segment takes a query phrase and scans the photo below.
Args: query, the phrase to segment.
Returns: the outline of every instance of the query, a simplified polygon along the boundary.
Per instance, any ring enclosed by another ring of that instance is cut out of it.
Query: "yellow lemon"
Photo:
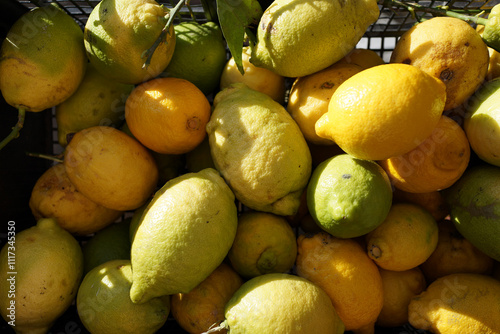
[[[315,129],[315,125],[318,119],[328,111],[328,105],[332,95],[342,82],[363,69],[359,66],[354,64],[342,63],[336,63],[322,70],[306,76],[296,78],[291,88],[289,98],[287,105],[287,110],[292,116],[299,126],[306,140],[315,144],[322,145],[330,145],[335,144],[331,140],[319,137],[316,133]]]
[[[488,69],[489,55],[486,45],[480,36],[470,24],[457,18],[447,17],[434,17],[417,24],[404,33],[398,41],[391,55],[390,63],[402,63],[409,64],[418,68],[446,84],[446,102],[444,110],[448,110],[458,107],[469,98],[484,80]]]
[[[430,136],[416,148],[402,155],[394,156],[379,162],[387,173],[393,185],[397,188],[407,192],[422,193],[426,193],[447,188],[457,181],[465,171],[469,163],[470,157],[470,148],[468,139],[463,129],[452,119],[446,116],[442,115],[436,127]]]
[[[409,322],[413,327],[430,331],[434,333],[461,334],[466,333],[474,333],[495,334],[500,332],[500,305],[498,301],[500,297],[500,281],[485,275],[460,273],[462,274],[451,274],[440,278],[430,284],[424,292],[413,298],[409,305]]]
[[[342,83],[333,94],[330,100],[328,110],[316,123],[315,128],[318,136],[332,140],[336,143],[346,152],[357,158],[369,160],[381,160],[408,152],[416,147],[432,134],[442,114],[446,97],[445,86],[442,82],[414,66],[403,64],[385,64],[366,69],[354,75]]]
[[[449,208],[443,195],[441,191],[435,191],[423,193],[411,193],[403,191],[397,188],[395,188],[393,192],[393,203],[397,203],[402,202],[412,203],[420,206],[430,212],[434,219],[438,222],[445,218],[449,213]]]
[[[98,204],[111,209],[124,211],[136,209],[144,203],[153,193],[156,188],[158,180],[158,168],[154,159],[148,150],[137,141],[120,130],[105,126],[95,126],[80,131],[76,133],[64,151],[64,165],[68,177],[77,190]]]
[[[222,90],[234,83],[243,83],[250,88],[263,93],[269,96],[277,102],[283,104],[285,97],[285,77],[284,77],[265,68],[255,66],[249,61],[251,52],[250,48],[244,45],[242,52],[242,64],[244,71],[243,75],[239,70],[233,56],[228,60],[222,72],[220,80],[220,89]]]
[[[342,239],[336,238],[324,232],[311,235],[299,235],[298,240],[298,254],[296,264],[297,274],[320,286],[329,296],[338,314],[348,331],[368,332],[373,331],[376,320],[383,306],[383,284],[378,268],[368,256],[359,243],[352,239]]]
[[[29,202],[30,208],[36,220],[43,218],[56,218],[61,227],[71,233],[77,235],[86,235],[94,233],[109,225],[122,215],[122,211],[107,208],[91,200],[76,189],[69,179],[63,164],[55,164],[47,170],[39,177],[32,190]]]
[[[380,268],[379,270],[382,278],[384,295],[383,299],[384,301],[383,307],[377,319],[376,325],[383,327],[396,327],[405,325],[408,321],[408,306],[412,298],[424,291],[427,285],[425,278],[421,270],[417,267],[403,271],[391,271]]]
[[[198,334],[208,330],[215,324],[217,324],[224,320],[224,314],[225,306],[229,300],[237,290],[243,283],[243,280],[231,266],[223,262],[203,281],[188,293],[182,293],[171,295],[171,311],[173,317],[181,327],[189,333]],[[226,333],[226,330],[222,330],[218,333]]]
[[[486,274],[490,273],[493,267],[494,260],[479,250],[468,240],[459,233],[452,221],[446,219],[438,223],[438,243],[436,248],[426,261],[419,266],[429,283],[440,277],[456,273],[469,273]]]
[[[386,63],[379,54],[373,50],[369,49],[356,48],[350,52],[343,58],[336,63],[347,63],[357,65],[365,69]]]
[[[438,227],[436,221],[428,211],[414,204],[406,203],[397,203],[392,205],[391,209],[384,222],[374,230],[365,236],[367,247],[368,255],[380,267],[388,270],[401,271],[408,270],[417,266],[425,262],[436,248],[438,240]]]
[[[229,261],[233,267],[239,274],[245,278],[253,277],[264,274],[277,272],[281,273],[290,271],[294,265],[297,254],[296,236],[293,230],[284,217],[264,212],[243,212],[238,219],[238,226],[235,238],[232,246],[228,254]]]
[[[206,125],[210,118],[211,106],[206,96],[192,83],[184,79],[168,77],[154,79],[141,84],[134,89],[127,99],[125,109],[125,116],[127,124],[131,132],[143,145],[156,152],[164,154],[181,154],[189,152],[201,143],[206,136]]]

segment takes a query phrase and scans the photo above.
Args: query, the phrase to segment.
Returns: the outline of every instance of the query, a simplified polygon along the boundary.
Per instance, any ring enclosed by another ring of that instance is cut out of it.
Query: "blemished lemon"
[[[340,318],[348,331],[356,331],[368,333],[373,331],[376,320],[383,306],[383,283],[378,269],[374,262],[369,258],[359,243],[353,239],[342,239],[334,237],[325,232],[310,235],[298,235],[298,255],[296,263],[296,270],[298,275],[307,279],[321,287],[329,296]]]
[[[213,329],[228,329],[231,334],[258,333],[265,334],[286,333],[291,334],[326,333],[339,334],[344,333],[344,326],[325,291],[310,281],[295,275],[275,273],[271,273],[252,278],[244,283],[234,294],[225,307],[225,321]]]
[[[285,77],[271,71],[265,68],[255,66],[249,61],[251,52],[250,48],[248,46],[244,46],[242,50],[242,64],[244,72],[243,74],[240,72],[233,56],[228,60],[222,72],[220,80],[220,89],[222,90],[234,83],[243,83],[250,88],[263,93],[269,96],[277,102],[282,104],[284,103],[286,86]]]
[[[84,76],[87,63],[83,41],[83,33],[76,21],[61,8],[57,3],[53,2],[44,6],[37,7],[27,12],[13,24],[3,41],[0,51],[0,90],[6,102],[16,108],[23,108],[28,111],[37,112],[50,108],[62,102],[71,96],[77,89]]]
[[[444,110],[449,110],[457,107],[464,103],[474,92],[484,80],[488,69],[489,55],[486,45],[480,36],[470,24],[457,18],[447,17],[434,17],[415,25],[404,33],[396,44],[390,59],[390,63],[404,63],[418,68],[446,84],[446,102]]]
[[[159,75],[170,62],[175,48],[175,31],[173,25],[167,28],[164,41],[159,43],[148,65],[144,66],[147,59],[144,53],[154,44],[168,20],[169,9],[154,0],[102,0],[95,6],[89,16],[84,29],[84,43],[89,61],[97,70],[107,77],[118,82],[126,84],[139,84]]]
[[[356,48],[350,52],[344,57],[336,63],[345,63],[354,64],[359,66],[364,69],[365,69],[379,65],[381,65],[385,63],[384,59],[375,51],[370,49]]]
[[[208,95],[218,90],[221,75],[227,60],[227,56],[224,39],[220,28],[218,24],[211,21],[201,24],[194,21],[184,21],[174,25],[176,43],[172,58],[167,66],[160,76],[165,77],[173,77],[185,79],[196,85],[204,94]]]
[[[461,334],[466,333],[474,333],[495,334],[500,332],[500,305],[498,301],[500,297],[500,281],[485,275],[460,273],[462,274],[451,274],[440,278],[430,284],[424,292],[413,298],[409,305],[409,324],[418,329],[428,330],[434,333]]]
[[[470,100],[471,104],[468,110],[469,114],[464,120],[464,129],[471,147],[478,157],[488,163],[496,166],[500,166],[500,153],[499,149],[500,141],[500,109],[498,106],[498,101],[500,98],[500,77],[485,83]]]
[[[268,273],[282,273],[289,272],[294,265],[297,254],[297,247],[295,234],[285,217],[263,212],[243,212],[238,219],[238,226],[235,238],[232,246],[228,254],[228,259],[235,270],[244,278],[249,278]]]
[[[500,76],[500,53],[494,49],[490,47],[488,47],[489,59],[488,70],[485,78],[487,81],[492,80]],[[482,37],[482,35],[484,31],[484,25],[478,25],[476,26],[476,30]]]
[[[122,124],[124,120],[125,101],[134,87],[133,85],[122,84],[109,79],[98,72],[93,66],[89,64],[84,77],[77,89],[70,97],[55,107],[55,113],[57,124],[58,141],[62,146],[66,146],[68,141],[67,136],[75,133],[85,128],[100,125],[112,126],[116,127]]]
[[[407,203],[397,203],[392,205],[391,209],[384,222],[371,232],[365,236],[368,255],[378,266],[384,269],[398,271],[408,270],[417,266],[425,262],[436,248],[438,240],[438,228],[437,223],[430,213],[418,205]]]
[[[127,124],[133,136],[145,146],[156,152],[164,154],[181,154],[189,152],[201,143],[206,136],[206,125],[210,118],[211,105],[204,93],[192,83],[184,79],[168,77],[154,79],[141,84],[134,89],[127,99],[125,109],[125,116]]]
[[[223,262],[201,283],[188,293],[182,293],[171,295],[171,312],[173,317],[181,327],[189,333],[198,334],[208,330],[215,324],[221,323],[224,319],[225,306],[229,300],[237,290],[244,282],[237,272],[229,265]],[[227,330],[222,330],[217,333],[225,334]]]
[[[143,204],[153,194],[158,182],[158,168],[154,159],[149,151],[135,139],[115,128],[104,126],[94,126],[77,132],[67,146],[64,152],[64,165],[68,177],[77,190],[93,201],[107,208],[123,211],[134,210]]]
[[[73,302],[81,280],[83,268],[83,257],[79,243],[71,234],[60,227],[54,218],[39,219],[36,225],[18,232],[12,242],[4,244],[0,253],[0,306],[0,313],[5,320],[14,324],[11,328],[18,333],[32,333],[37,334],[48,333],[53,324],[60,318]],[[12,252],[15,256],[15,271],[12,270]],[[12,301],[16,302],[12,308]]]
[[[465,133],[461,126],[452,119],[443,114],[437,125],[430,136],[414,149],[402,155],[394,156],[378,162],[386,172],[390,179],[392,184],[397,188],[407,192],[420,193],[426,193],[444,189],[449,187],[459,179],[465,171],[468,166],[470,158],[470,149],[469,142]]]
[[[92,334],[130,334],[137,333],[152,334],[157,332],[166,322],[170,311],[170,296],[162,296],[141,304],[135,304],[130,300],[129,293],[132,282],[132,268],[129,260],[116,259],[106,262],[94,268],[86,274],[79,287],[76,304],[79,317],[86,329]]]
[[[384,297],[383,296],[384,303],[381,311],[377,319],[376,324],[382,327],[396,327],[405,325],[408,321],[408,306],[412,298],[424,291],[427,286],[426,280],[420,268],[416,267],[411,269],[403,271],[391,271],[379,268],[380,274],[382,278]]]
[[[494,260],[479,250],[468,240],[461,235],[453,224],[448,218],[438,223],[439,234],[437,247],[427,260],[419,266],[429,283],[438,278],[449,274],[462,273],[467,273],[488,274],[492,271]]]
[[[328,139],[319,137],[316,133],[315,129],[315,125],[317,121],[322,115],[328,111],[328,105],[331,97],[340,84],[353,75],[361,71],[361,67],[355,64],[341,63],[336,63],[322,70],[306,76],[296,78],[291,88],[289,98],[287,105],[287,110],[299,126],[306,140],[309,142],[320,145],[332,145],[335,143]]]
[[[438,123],[443,111],[446,95],[444,83],[414,66],[403,64],[384,64],[366,69],[354,75],[342,83],[333,94],[330,100],[328,110],[316,123],[315,129],[318,136],[332,140],[336,143],[346,152],[357,158],[369,160],[381,160],[409,152],[429,137]]]
[[[347,154],[340,154],[326,160],[319,165],[312,173],[307,189],[307,206],[311,215],[319,226],[325,231],[336,237],[345,238],[359,237],[371,231],[380,225],[386,217],[391,207],[392,201],[392,189],[387,175],[379,165],[372,161],[357,159]]]
[[[116,220],[122,215],[122,211],[107,208],[95,202],[79,192],[71,182],[67,174],[63,164],[59,163],[52,166],[43,173],[38,179],[33,187],[29,201],[29,205],[34,217],[38,220],[42,218],[56,218],[59,224],[62,228],[75,235],[88,235],[96,232],[106,227]]]

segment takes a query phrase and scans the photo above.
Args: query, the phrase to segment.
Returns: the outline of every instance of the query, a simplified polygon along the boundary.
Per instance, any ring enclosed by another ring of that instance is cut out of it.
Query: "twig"
[[[0,150],[4,147],[12,140],[18,137],[20,131],[23,127],[25,119],[26,109],[21,107],[19,108],[18,109],[18,120],[16,124],[12,129],[12,130],[8,136],[3,139],[0,143]]]

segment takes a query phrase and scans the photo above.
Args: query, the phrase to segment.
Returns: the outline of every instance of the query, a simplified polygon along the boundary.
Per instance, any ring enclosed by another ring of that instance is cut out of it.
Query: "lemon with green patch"
[[[157,47],[152,54],[149,64],[145,66],[147,59],[146,51],[150,49],[160,36],[162,30],[168,21],[169,9],[152,0],[103,0],[96,5],[90,14],[84,30],[84,45],[91,64],[104,75],[113,80],[127,84],[137,84],[158,76],[170,62],[175,48],[175,33],[173,25],[169,25],[165,38]]]

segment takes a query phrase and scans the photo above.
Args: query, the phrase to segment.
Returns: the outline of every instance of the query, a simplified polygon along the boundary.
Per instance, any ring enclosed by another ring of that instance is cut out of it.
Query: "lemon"
[[[168,77],[152,79],[137,86],[131,93],[127,99],[125,107],[125,116],[127,124],[133,136],[145,146],[154,151],[163,154],[183,154],[192,150],[201,143],[206,136],[206,125],[210,117],[211,107],[208,98],[192,82],[178,78]]]
[[[252,209],[286,216],[294,214],[300,206],[300,198],[311,174],[312,164],[309,148],[299,128],[284,107],[265,94],[251,89],[242,83],[236,83],[217,94],[213,103],[213,111],[207,129],[213,162],[240,202]]]
[[[460,125],[452,119],[443,115],[430,136],[414,149],[402,155],[394,156],[379,162],[388,175],[393,185],[397,188],[407,192],[420,193],[426,193],[447,188],[454,184],[462,175],[468,166],[470,158],[470,150],[469,141],[464,131]]]
[[[86,71],[85,75],[76,92],[63,102],[57,105],[55,109],[57,125],[58,141],[62,146],[67,146],[67,136],[75,133],[82,129],[97,125],[120,126],[124,119],[125,102],[129,94],[133,88],[133,85],[122,84],[109,79],[98,72],[93,66],[89,64]]]
[[[188,293],[210,275],[224,260],[233,242],[237,227],[237,210],[234,200],[234,195],[217,171],[213,169],[205,169],[197,173],[187,173],[168,181],[155,195],[144,212],[134,237],[131,250],[131,261],[133,269],[133,281],[130,293],[131,300],[135,303],[143,303],[155,297],[177,293]]]
[[[446,102],[444,110],[449,110],[460,106],[471,96],[484,80],[488,69],[489,55],[486,45],[481,37],[469,23],[457,18],[449,17],[434,17],[415,25],[404,33],[396,44],[390,59],[390,63],[405,63],[416,67],[445,83],[446,87]]]
[[[243,280],[231,266],[223,262],[201,283],[188,293],[175,294],[171,296],[171,309],[172,315],[179,325],[189,333],[196,334],[206,331],[214,324],[224,320],[224,310],[226,304],[236,291],[243,283]],[[218,332],[221,333],[226,333],[225,329]]]
[[[464,129],[471,147],[473,151],[477,154],[479,158],[493,165],[500,166],[500,155],[498,149],[500,142],[500,108],[496,107],[500,98],[500,78],[485,83],[477,92],[471,100],[471,105],[469,109],[469,116],[464,119]]]
[[[245,278],[249,278],[268,273],[282,273],[290,271],[294,265],[297,254],[297,247],[295,233],[284,217],[262,212],[243,212],[238,219],[238,225],[236,235],[232,246],[228,254],[229,261],[233,267],[239,274]]]
[[[1,315],[8,322],[12,322],[15,326],[11,327],[18,333],[47,333],[55,322],[70,306],[73,302],[82,276],[83,266],[83,257],[79,243],[70,233],[62,229],[53,218],[39,219],[36,225],[18,232],[11,241],[3,246],[0,255],[0,295]],[[12,254],[15,254],[15,263],[12,265]]]
[[[298,248],[298,254],[296,262],[296,270],[298,275],[307,279],[314,283],[324,290],[330,298],[347,331],[353,331],[361,333],[373,332],[375,323],[383,305],[383,283],[378,268],[368,256],[359,243],[353,239],[343,239],[337,238],[325,232],[320,232],[315,234],[301,235],[297,238]]]
[[[389,212],[392,202],[392,190],[388,177],[381,167],[372,161],[357,159],[347,154],[341,154],[330,158],[320,164],[313,172],[307,188],[307,202],[310,214],[321,228],[336,237],[349,238],[361,236],[373,230],[383,222]]]
[[[288,274],[272,273],[255,277],[245,282],[234,294],[227,304],[225,310],[225,321],[218,327],[228,329],[231,334],[250,333],[260,333],[264,334],[285,333],[293,334],[300,333],[344,333],[344,326],[338,316],[327,294],[315,284],[303,278]]]
[[[88,235],[96,232],[106,227],[116,220],[122,215],[122,211],[107,208],[95,202],[79,192],[71,182],[62,163],[57,163],[45,171],[37,180],[32,190],[29,200],[29,206],[33,215],[37,220],[43,218],[56,218],[59,224],[62,228],[75,235]]]
[[[369,160],[380,160],[406,153],[416,147],[432,134],[443,112],[446,96],[444,83],[421,70],[413,66],[404,64],[384,64],[366,69],[354,75],[342,83],[333,94],[329,104],[328,111],[317,121],[315,128],[318,136],[332,140],[336,143],[347,153],[357,158]]]
[[[142,304],[133,304],[129,297],[129,292],[132,281],[132,268],[129,260],[122,260],[118,259],[106,262],[94,268],[86,274],[79,288],[76,302],[79,318],[87,330],[93,334],[134,333],[155,333],[164,325],[167,320],[170,310],[170,301],[169,296],[158,297]]]
[[[3,42],[0,51],[0,90],[7,103],[17,108],[23,108],[28,111],[38,112],[54,106],[69,98],[77,89],[84,76],[87,60],[83,43],[83,32],[73,18],[65,12],[54,2],[45,6],[36,7],[25,14],[14,23]]]
[[[332,95],[342,82],[363,69],[359,66],[354,64],[336,63],[326,68],[306,76],[296,78],[291,88],[289,98],[287,105],[287,110],[299,126],[304,136],[307,141],[319,145],[332,145],[335,143],[328,139],[320,137],[316,134],[315,125],[318,119],[327,112],[330,99]]]
[[[234,83],[242,82],[250,88],[268,95],[274,100],[280,104],[284,104],[286,85],[285,79],[284,77],[265,68],[255,66],[250,61],[251,50],[248,46],[244,46],[242,50],[242,64],[244,72],[243,74],[240,72],[233,56],[226,63],[220,78],[220,89],[222,90],[228,87]]]
[[[420,267],[428,282],[432,282],[438,278],[449,274],[460,273],[468,273],[487,274],[491,273],[494,264],[494,260],[479,250],[469,241],[462,236],[458,231],[451,220],[446,219],[438,223],[439,234],[437,247],[430,256]]]
[[[438,226],[435,220],[429,212],[417,205],[408,203],[395,203],[384,221],[375,229],[365,236],[367,247],[368,255],[379,266],[384,269],[398,271],[408,270],[417,266],[426,261],[437,247],[438,239]]]
[[[106,262],[117,259],[130,260],[130,254],[131,242],[129,237],[130,221],[130,217],[120,222],[112,224],[99,231],[95,234],[87,241],[82,245],[82,249],[84,257],[84,274],[88,273],[92,269]]]
[[[203,169],[207,168],[211,168],[216,169],[210,152],[210,148],[209,141],[207,136],[199,145],[189,152],[186,153],[185,158],[185,168],[190,172],[197,172]]]
[[[336,63],[343,63],[354,64],[359,66],[364,69],[365,69],[379,65],[385,64],[384,59],[375,51],[370,49],[356,48],[350,52],[344,57]]]
[[[72,184],[74,184],[77,190],[98,204],[111,209],[123,211],[134,210],[143,204],[153,193],[156,188],[158,180],[158,168],[154,159],[148,150],[137,141],[120,130],[106,126],[94,126],[80,131],[76,133],[64,151],[64,164],[66,172]]]
[[[377,325],[383,327],[396,327],[405,325],[408,321],[408,307],[412,298],[424,291],[427,286],[426,280],[421,270],[417,267],[403,271],[392,271],[379,268],[380,274],[382,279],[384,296],[383,297],[384,304],[376,322]]]
[[[498,217],[500,214],[500,167],[490,165],[484,163],[469,168],[459,180],[451,187],[443,191],[443,193],[450,208],[450,216],[460,234],[468,240],[476,247],[487,255],[500,262],[500,246],[498,242],[500,235],[500,224],[498,224]]]
[[[204,94],[208,95],[215,92],[219,87],[219,81],[227,59],[225,44],[221,29],[217,23],[211,21],[201,24],[194,21],[184,21],[174,26],[175,36],[176,41],[173,55],[168,65],[160,76],[169,77],[173,77],[185,79],[196,85]]]
[[[354,48],[365,32],[368,27],[378,19],[380,12],[376,0],[358,0],[346,2],[340,1],[316,1],[312,2],[305,0],[274,0],[264,12],[257,27],[257,44],[253,47],[250,61],[256,66],[266,68],[280,75],[287,77],[298,77],[311,74],[327,67],[341,59]]]
[[[452,274],[442,277],[431,283],[423,293],[413,298],[409,305],[409,322],[413,327],[439,333],[459,334],[466,333],[482,333],[489,334],[498,333],[500,329],[500,305],[498,301],[500,297],[500,282],[491,277],[483,275],[461,273],[463,274]]]
[[[143,66],[147,60],[143,53],[150,48],[160,36],[162,30],[167,22],[169,13],[168,8],[153,0],[102,0],[95,6],[89,16],[84,29],[84,45],[90,63],[103,75],[118,82],[126,84],[137,84],[148,80],[157,76],[164,70],[171,60],[175,47],[175,31],[172,24],[167,29],[165,40],[160,43],[152,55],[151,61],[148,66]]]
[[[393,192],[393,203],[398,203],[402,202],[411,203],[418,205],[427,210],[434,218],[438,222],[446,218],[449,213],[449,209],[445,199],[441,191],[436,191],[421,193],[413,193],[405,192],[399,189],[395,188]]]

